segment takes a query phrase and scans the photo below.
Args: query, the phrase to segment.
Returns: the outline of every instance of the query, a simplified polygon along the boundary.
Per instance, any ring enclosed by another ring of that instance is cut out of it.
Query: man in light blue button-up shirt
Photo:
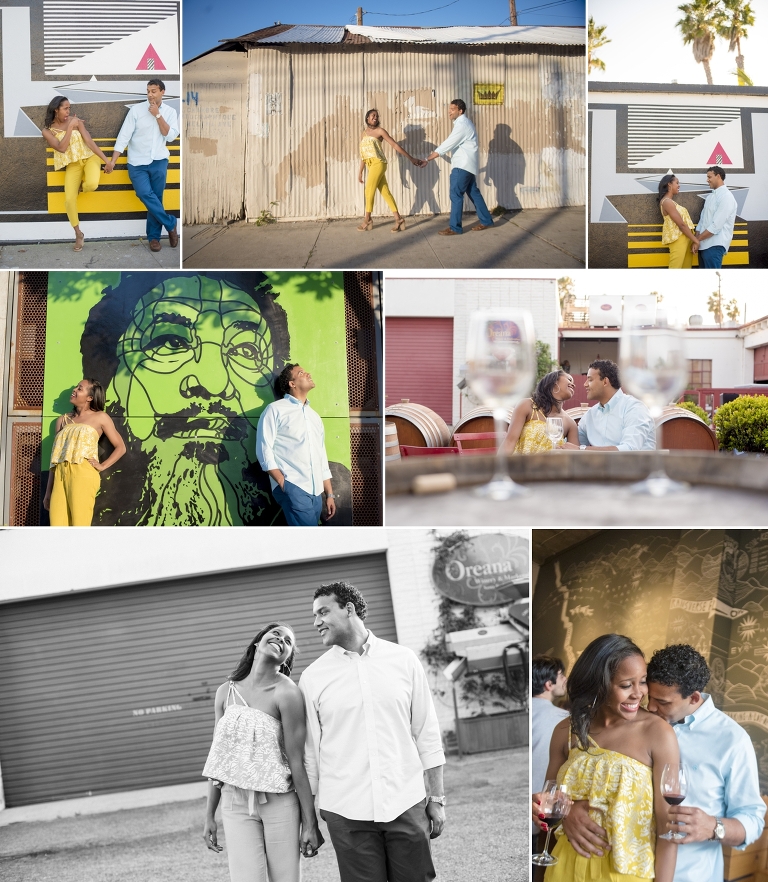
[[[446,139],[424,160],[420,163],[423,168],[429,162],[451,151],[450,199],[451,203],[450,226],[440,232],[440,236],[462,234],[462,219],[464,196],[467,195],[477,211],[478,223],[470,229],[480,231],[492,226],[493,221],[476,182],[479,164],[477,135],[474,125],[466,116],[466,106],[464,101],[457,98],[450,103],[448,113],[453,123],[451,135]]]
[[[726,174],[722,168],[715,166],[707,170],[707,181],[712,191],[705,200],[699,222],[696,228],[696,236],[699,241],[698,247],[699,265],[703,268],[720,268],[724,257],[731,243],[732,239],[737,209],[736,199],[724,184]]]
[[[322,495],[325,491],[328,519],[334,516],[336,509],[328,460],[324,442],[324,427],[321,417],[309,406],[308,393],[316,386],[310,374],[297,364],[288,364],[276,381],[276,391],[283,394],[282,399],[270,403],[261,414],[257,429],[256,455],[261,466],[269,475],[274,498],[282,508],[289,526],[317,526],[322,509]]]
[[[160,79],[151,79],[147,86],[147,101],[131,107],[122,125],[116,141],[111,161],[105,167],[106,174],[112,171],[120,154],[128,148],[127,166],[130,180],[138,197],[147,209],[147,219],[146,232],[150,250],[157,252],[161,250],[160,238],[164,227],[168,231],[169,243],[174,249],[178,244],[177,218],[164,209],[162,201],[166,183],[167,169],[170,154],[166,144],[179,137],[179,123],[176,111],[163,101],[166,86]]]
[[[678,739],[681,760],[688,770],[688,791],[682,804],[670,807],[668,828],[686,833],[678,842],[674,882],[720,882],[723,878],[723,845],[744,849],[763,832],[766,807],[761,797],[756,756],[750,736],[739,724],[715,707],[711,696],[702,691],[710,680],[710,671],[703,656],[689,645],[679,644],[655,652],[647,668],[649,710],[668,721],[673,727]]]

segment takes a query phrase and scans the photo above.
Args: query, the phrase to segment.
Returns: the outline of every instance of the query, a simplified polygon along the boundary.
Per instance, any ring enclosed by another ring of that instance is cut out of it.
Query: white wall
[[[690,359],[712,359],[712,387],[729,387],[753,382],[754,373],[753,368],[754,356],[752,351],[745,349],[743,340],[738,337],[736,329],[713,329],[689,331],[686,337],[686,356]]]
[[[384,304],[386,316],[407,317],[452,317],[454,313],[454,296],[456,279],[434,279],[386,278]]]

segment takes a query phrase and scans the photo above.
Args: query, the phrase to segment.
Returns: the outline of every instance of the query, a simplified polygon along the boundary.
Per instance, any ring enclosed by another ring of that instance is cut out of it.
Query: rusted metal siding
[[[252,47],[248,53],[248,129],[245,152],[245,214],[253,220],[268,206],[280,220],[358,217],[363,211],[363,187],[358,183],[359,145],[366,109],[378,107],[384,127],[398,143],[418,158],[425,156],[451,133],[448,105],[457,96],[467,101],[467,114],[477,127],[480,149],[479,185],[489,208],[544,208],[585,204],[585,133],[584,48],[579,46],[430,46],[397,44],[322,46],[306,45]],[[449,161],[440,158],[421,171],[385,144],[389,164],[387,179],[400,211],[407,215],[449,211]],[[208,188],[196,195],[205,205],[184,202],[187,222],[217,214],[215,190]],[[473,88],[475,83],[504,84],[504,105],[473,105]],[[377,195],[374,214],[389,214],[383,200]],[[233,143],[228,153],[237,154],[238,146]]]

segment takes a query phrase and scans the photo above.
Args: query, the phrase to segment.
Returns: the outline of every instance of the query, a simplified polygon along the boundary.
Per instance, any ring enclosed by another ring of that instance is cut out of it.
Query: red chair
[[[503,439],[506,435],[493,432],[479,432],[477,433],[458,433],[453,435],[453,440],[456,444],[460,455],[475,454],[489,454],[496,453],[497,449],[497,439]],[[493,445],[485,445],[468,447],[464,446],[466,442],[485,441],[491,440]]]
[[[416,456],[426,456],[452,454],[459,454],[457,447],[427,447],[400,445],[401,457]]]

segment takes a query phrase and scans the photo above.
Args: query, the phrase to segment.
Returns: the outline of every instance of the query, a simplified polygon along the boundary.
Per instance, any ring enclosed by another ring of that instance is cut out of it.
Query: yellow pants
[[[370,213],[373,209],[375,193],[378,189],[393,213],[398,211],[396,203],[390,191],[385,177],[387,168],[387,163],[379,160],[365,160],[367,168],[367,177],[365,185],[365,212]]]
[[[678,268],[688,269],[692,268],[692,262],[693,256],[691,250],[691,241],[685,236],[681,234],[678,239],[668,245],[670,256],[669,269]]]
[[[558,859],[558,863],[546,869],[545,882],[652,882],[652,878],[645,878],[629,874],[618,873],[613,867],[610,852],[602,857],[592,856],[589,860],[578,855],[564,835],[549,852]]]
[[[101,159],[94,154],[87,159],[74,161],[67,165],[65,171],[65,208],[70,224],[74,227],[79,226],[79,218],[77,210],[77,200],[81,182],[83,192],[92,192],[98,188],[101,170]]]
[[[49,512],[51,526],[91,526],[96,495],[100,487],[100,472],[87,461],[79,463],[61,462],[52,467],[54,471],[54,481]]]

